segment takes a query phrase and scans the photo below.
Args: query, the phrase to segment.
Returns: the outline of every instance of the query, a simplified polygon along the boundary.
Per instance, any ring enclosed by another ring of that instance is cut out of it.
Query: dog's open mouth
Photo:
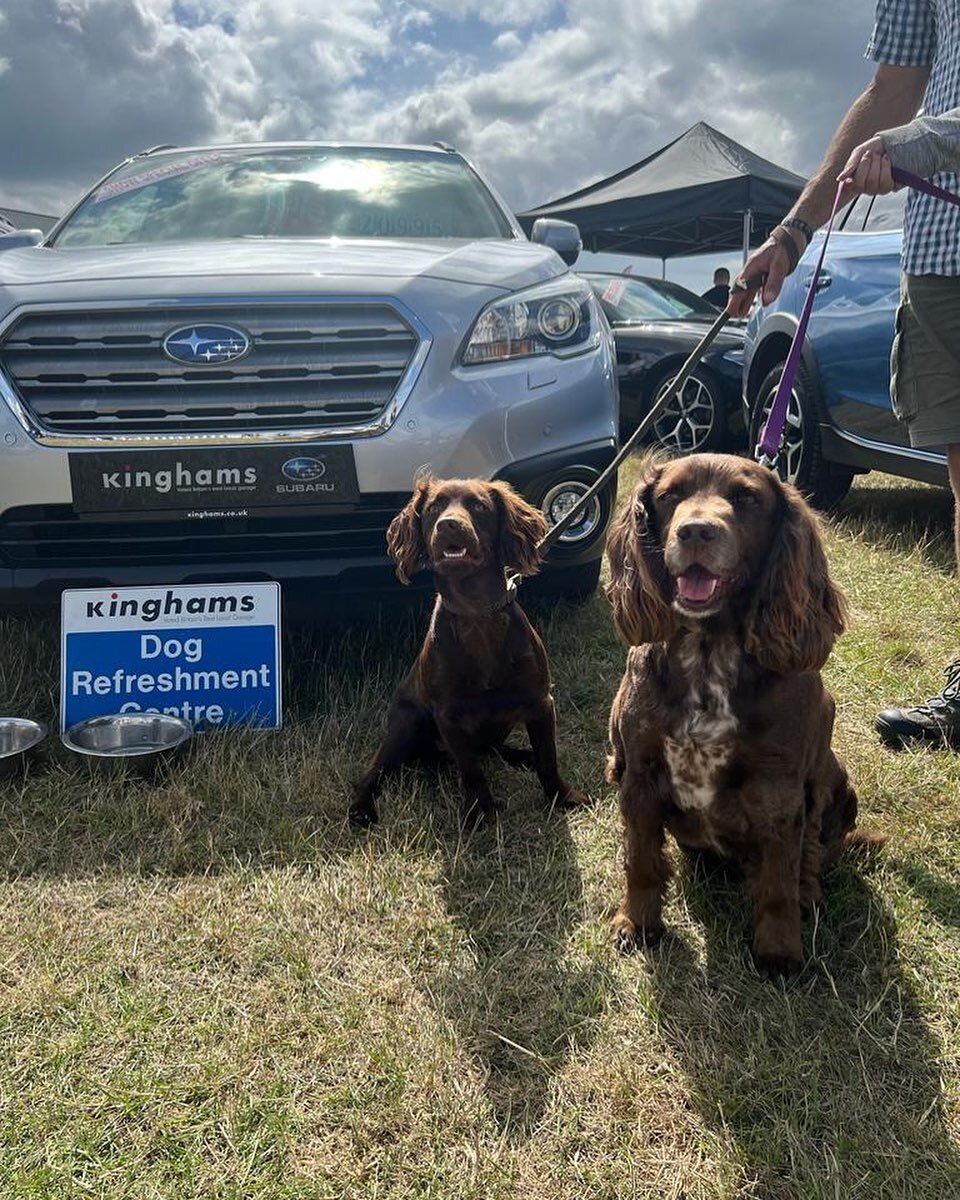
[[[693,611],[708,609],[714,606],[721,598],[730,585],[730,580],[715,574],[699,564],[694,564],[676,577],[677,599],[683,607]]]
[[[461,566],[470,566],[474,567],[480,564],[481,560],[479,553],[470,549],[465,543],[451,540],[434,546],[433,553],[434,566],[442,565],[454,567]]]

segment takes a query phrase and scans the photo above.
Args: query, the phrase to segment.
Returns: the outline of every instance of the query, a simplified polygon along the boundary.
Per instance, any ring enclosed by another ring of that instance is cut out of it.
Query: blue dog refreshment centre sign
[[[276,582],[162,587],[69,590],[62,595],[61,730],[89,717],[128,712],[162,712],[189,719],[199,731],[241,724],[267,728],[281,727],[280,626],[280,587]]]

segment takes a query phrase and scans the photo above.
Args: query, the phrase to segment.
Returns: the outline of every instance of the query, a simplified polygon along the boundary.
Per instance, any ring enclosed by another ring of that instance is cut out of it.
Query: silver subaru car
[[[304,581],[342,596],[396,588],[383,536],[419,473],[506,479],[556,523],[614,457],[618,416],[612,336],[590,286],[568,269],[580,248],[576,227],[544,221],[529,241],[496,192],[461,155],[448,148],[298,143],[155,149],[127,160],[96,184],[46,237],[22,231],[0,236],[0,603],[50,603],[66,587],[242,580]],[[614,487],[612,481],[580,514],[552,550],[543,574],[524,587],[581,599],[595,589]]]

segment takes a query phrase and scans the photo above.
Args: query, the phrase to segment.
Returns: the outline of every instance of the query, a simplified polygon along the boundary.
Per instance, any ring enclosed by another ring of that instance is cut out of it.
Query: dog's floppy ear
[[[527,502],[506,482],[494,481],[486,485],[499,509],[500,521],[499,556],[504,567],[513,567],[523,576],[532,576],[539,570],[542,559],[536,544],[547,534],[547,522],[541,511]]]
[[[662,464],[652,460],[647,466],[642,479],[617,512],[607,539],[606,551],[611,573],[605,592],[613,608],[614,623],[621,638],[630,646],[669,640],[677,625],[669,602],[670,586],[652,502],[653,489],[662,471]]]
[[[408,584],[411,578],[426,563],[427,553],[421,530],[421,517],[423,505],[431,483],[429,478],[423,477],[417,480],[410,500],[394,518],[387,529],[387,549],[396,564],[396,573],[401,583]]]
[[[780,519],[747,615],[745,649],[767,669],[781,673],[816,671],[822,667],[846,622],[846,604],[843,595],[830,578],[818,519],[798,491],[775,476],[779,490]]]

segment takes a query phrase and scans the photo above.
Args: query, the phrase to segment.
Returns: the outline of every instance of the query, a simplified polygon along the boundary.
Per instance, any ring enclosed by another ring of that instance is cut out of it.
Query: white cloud
[[[509,30],[502,33],[495,38],[493,44],[496,49],[504,53],[514,54],[521,50],[524,44],[520,36],[514,30]]]
[[[768,0],[720,6],[713,0],[565,0],[235,0],[6,0],[0,92],[0,159],[4,164],[2,198],[12,206],[53,211],[124,156],[154,143],[277,138],[342,138],[451,142],[466,152],[517,208],[539,202],[627,166],[702,119],[784,165],[805,173],[815,166],[837,122],[871,70],[860,58],[869,33],[866,7],[809,0],[802,23]]]
[[[539,22],[558,6],[554,0],[432,0],[425,6],[435,13],[455,18],[475,17],[493,26],[523,27]]]

